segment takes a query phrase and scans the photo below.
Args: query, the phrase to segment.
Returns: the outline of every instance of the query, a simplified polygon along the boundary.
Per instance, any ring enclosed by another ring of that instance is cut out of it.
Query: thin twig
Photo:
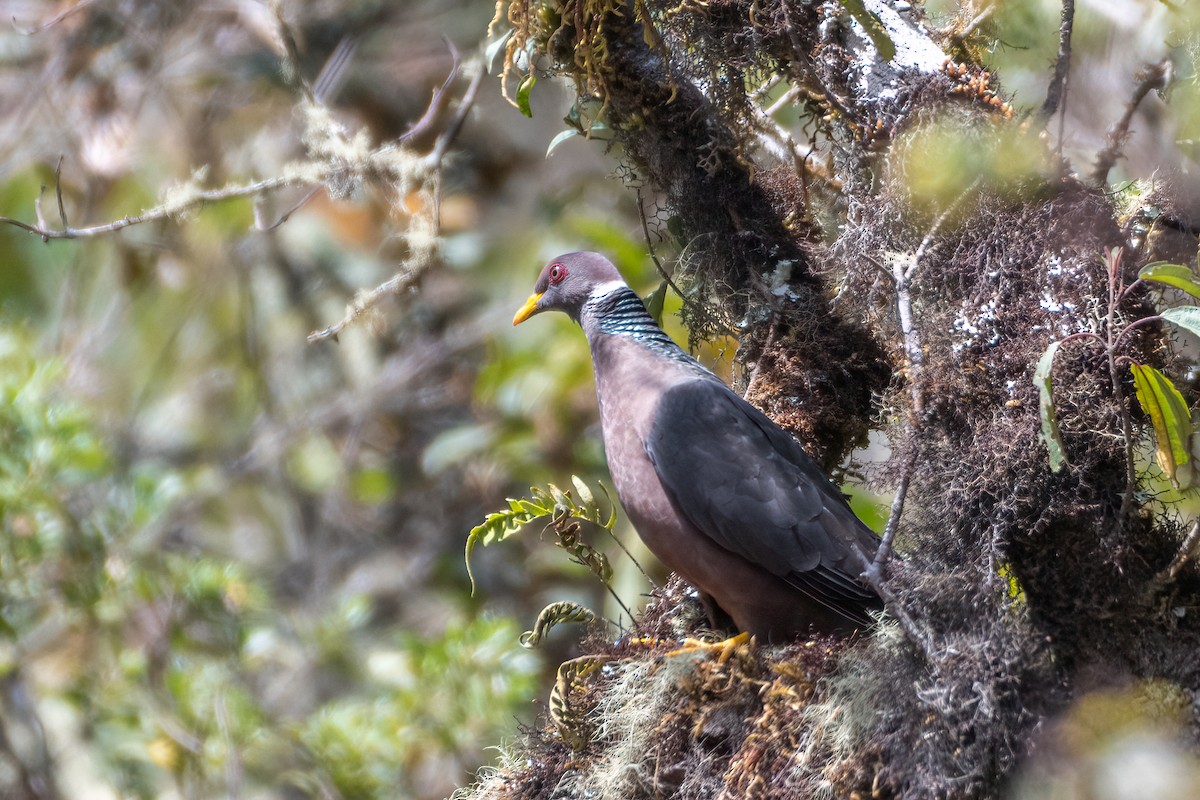
[[[893,280],[896,296],[897,313],[908,363],[911,409],[908,427],[905,435],[909,450],[901,465],[901,473],[880,544],[870,565],[868,578],[882,584],[884,579],[884,568],[891,556],[910,485],[920,454],[920,433],[924,425],[925,409],[925,397],[923,371],[924,359],[919,330],[916,323],[912,297],[912,283],[920,266],[937,244],[937,236],[946,221],[980,182],[978,177],[935,219],[908,264],[896,259],[887,271]]]
[[[266,4],[273,13],[277,26],[280,43],[284,51],[282,58],[285,79],[303,94],[304,98],[309,102],[318,103],[317,99],[310,82],[304,77],[300,65],[301,61],[299,48],[297,41],[290,24],[285,18],[283,12],[283,3],[277,1]]]
[[[15,17],[11,21],[14,29],[18,34],[26,36],[31,36],[42,32],[59,23],[89,6],[93,4],[97,0],[81,0],[76,4],[68,8],[51,18],[47,21],[31,29],[22,29],[17,25]]]
[[[605,529],[616,543],[652,587],[659,588],[659,584],[652,578],[612,529],[606,527]]]
[[[671,289],[682,299],[686,302],[686,297],[672,279],[663,266],[655,251],[651,233],[649,229],[645,205],[640,186],[635,190],[640,216],[640,220],[649,255],[658,273]]]
[[[247,184],[228,186],[217,189],[189,192],[184,200],[162,205],[137,215],[131,215],[107,223],[77,228],[66,226],[60,229],[51,228],[41,217],[40,202],[36,204],[38,211],[38,224],[30,224],[10,217],[0,216],[0,223],[15,226],[38,236],[45,242],[55,239],[78,239],[113,233],[133,226],[162,220],[173,217],[207,204],[257,195],[285,187],[317,182],[333,177],[344,170],[340,168],[309,178],[292,175],[278,176]]]
[[[427,265],[404,273],[398,273],[371,290],[361,293],[350,305],[345,316],[337,322],[321,330],[311,332],[306,339],[311,344],[331,338],[336,342],[339,335],[343,330],[376,306],[384,297],[396,295],[416,285],[428,267]]]
[[[400,136],[398,141],[403,142],[413,139],[419,139],[431,130],[449,102],[449,89],[458,76],[461,63],[459,53],[452,43],[447,40],[446,43],[450,51],[452,62],[451,68],[442,84],[435,90],[423,115],[405,133]],[[474,94],[469,89],[464,95],[463,102],[460,106],[460,116],[464,107],[469,110],[474,102]],[[481,66],[473,83],[477,80],[481,80],[485,71]],[[452,133],[457,136],[457,129]],[[440,139],[445,139],[444,133]]]
[[[1172,67],[1170,59],[1164,59],[1158,63],[1147,66],[1137,74],[1138,81],[1135,90],[1122,115],[1108,132],[1106,138],[1106,146],[1099,152],[1092,175],[1094,183],[1101,186],[1107,183],[1108,175],[1111,169],[1123,154],[1122,150],[1130,134],[1130,129],[1134,115],[1140,104],[1152,90],[1159,91],[1165,88],[1171,77]]]
[[[1055,68],[1048,89],[1046,99],[1040,111],[1043,121],[1049,120],[1061,108],[1065,118],[1071,51],[1071,42],[1075,5],[1074,0],[1063,0],[1059,33],[1059,47]],[[1059,148],[1062,145],[1060,134]]]
[[[974,17],[965,27],[958,31],[951,33],[951,37],[957,41],[962,42],[977,30],[994,12],[996,8],[996,3],[994,2],[987,6]]]
[[[441,218],[440,214],[442,183],[442,172],[444,157],[450,146],[456,139],[476,99],[485,72],[481,64],[477,69],[463,96],[455,115],[435,143],[432,151],[428,157],[431,168],[430,172],[433,189],[432,215],[435,231],[441,232]],[[450,77],[431,101],[431,109],[439,104],[441,96],[445,95]],[[451,50],[454,58],[451,78],[458,73],[458,53],[451,44]],[[423,119],[429,116],[428,111]]]
[[[345,316],[337,322],[321,330],[311,332],[306,339],[310,344],[329,339],[336,341],[339,334],[348,326],[375,307],[383,298],[398,294],[415,286],[433,264],[433,260],[426,260],[405,272],[396,274],[373,289],[359,295],[349,307]],[[480,65],[463,95],[455,115],[438,139],[425,161],[429,165],[434,197],[433,206],[434,229],[440,231],[440,210],[441,173],[445,155],[460,131],[476,99],[485,72]],[[431,107],[437,105],[453,77],[458,74],[458,53],[451,48],[456,60],[450,76],[431,102]],[[428,111],[406,136],[412,135],[429,115]]]
[[[766,81],[751,93],[750,99],[756,103],[760,102],[772,90],[783,80],[783,75],[777,72],[766,79]]]
[[[317,103],[328,104],[333,100],[345,83],[360,40],[357,36],[345,36],[339,42],[324,64],[313,84],[313,98]]]
[[[901,466],[901,476],[889,512],[889,516],[878,548],[869,568],[880,581],[884,580],[883,568],[891,556],[894,540],[897,534],[911,480],[914,473],[920,449],[914,437],[907,456]]]
[[[743,396],[747,398],[751,397],[762,372],[766,356],[776,339],[781,315],[780,309],[776,306],[773,310],[772,320],[767,337],[763,344],[758,358],[746,386]]]
[[[273,231],[288,221],[291,216],[312,200],[323,187],[318,185],[308,191],[273,223],[269,225],[264,225],[258,212],[258,208],[255,209],[255,224],[257,229],[263,232]]]
[[[481,65],[475,72],[464,94],[454,118],[450,122],[443,133],[438,139],[431,156],[435,166],[439,168],[446,152],[458,135],[475,101],[485,73]],[[439,91],[431,102],[431,107],[437,104],[439,97],[445,93],[448,82]],[[406,139],[415,133],[415,128],[405,135]],[[457,72],[457,65],[454,71],[447,81]]]
[[[794,102],[801,92],[800,87],[796,86],[792,86],[770,106],[762,111],[768,117],[773,117],[778,111]]]
[[[794,138],[773,116],[784,104],[793,102],[801,91],[800,87],[794,86],[766,110],[755,104],[751,106],[751,111],[760,129],[764,145],[773,145],[781,150],[772,155],[781,160],[789,156],[792,160],[795,171],[807,187],[806,176],[810,174],[830,185],[835,191],[841,189],[841,182],[834,176],[834,171],[826,160],[818,157],[816,148],[812,146],[802,147]]]
[[[911,283],[917,269],[927,256],[937,244],[936,237],[949,217],[982,182],[982,177],[976,177],[936,218],[917,249],[909,266],[904,272],[904,280]]]
[[[61,171],[64,158],[61,154],[55,168],[55,184],[56,198],[61,222],[63,229],[69,229],[69,225],[65,209],[62,192]]]
[[[879,572],[865,553],[858,551],[863,573],[868,583],[884,602],[887,613],[895,619],[910,641],[922,654],[928,662],[933,663],[932,645],[928,634],[919,627],[914,619],[890,589]]]

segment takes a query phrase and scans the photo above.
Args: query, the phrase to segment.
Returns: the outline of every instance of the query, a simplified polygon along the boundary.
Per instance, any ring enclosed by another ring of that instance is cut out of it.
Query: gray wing
[[[862,570],[858,552],[873,555],[880,539],[853,514],[844,497],[794,439],[720,381],[700,379],[676,385],[663,393],[645,448],[671,500],[696,528],[720,545],[779,576],[816,601],[859,622],[870,622],[864,610],[882,608],[878,596],[858,579]]]

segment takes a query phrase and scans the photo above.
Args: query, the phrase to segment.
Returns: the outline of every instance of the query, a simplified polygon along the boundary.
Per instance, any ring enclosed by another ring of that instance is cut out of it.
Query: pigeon
[[[729,626],[768,642],[785,642],[809,634],[849,633],[869,625],[884,604],[860,576],[879,546],[879,537],[857,518],[842,494],[795,439],[678,346],[659,326],[610,260],[594,252],[572,252],[553,259],[542,268],[533,293],[514,316],[514,326],[543,311],[563,311],[581,326],[591,350],[606,458],[619,502],[641,538],[659,560],[697,590],[715,627]]]

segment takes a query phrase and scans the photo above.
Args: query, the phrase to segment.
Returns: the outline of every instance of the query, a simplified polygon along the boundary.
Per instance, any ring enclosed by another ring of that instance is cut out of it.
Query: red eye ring
[[[558,285],[568,276],[568,270],[562,263],[555,263],[550,266],[548,277],[550,285]]]

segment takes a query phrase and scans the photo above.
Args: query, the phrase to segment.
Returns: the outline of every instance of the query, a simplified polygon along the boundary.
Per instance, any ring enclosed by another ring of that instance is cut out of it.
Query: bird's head
[[[576,252],[562,255],[548,262],[543,268],[536,282],[534,292],[514,316],[513,324],[517,325],[534,315],[543,311],[554,310],[563,311],[578,322],[584,304],[592,297],[607,293],[626,284],[614,265],[602,255],[590,252]]]

